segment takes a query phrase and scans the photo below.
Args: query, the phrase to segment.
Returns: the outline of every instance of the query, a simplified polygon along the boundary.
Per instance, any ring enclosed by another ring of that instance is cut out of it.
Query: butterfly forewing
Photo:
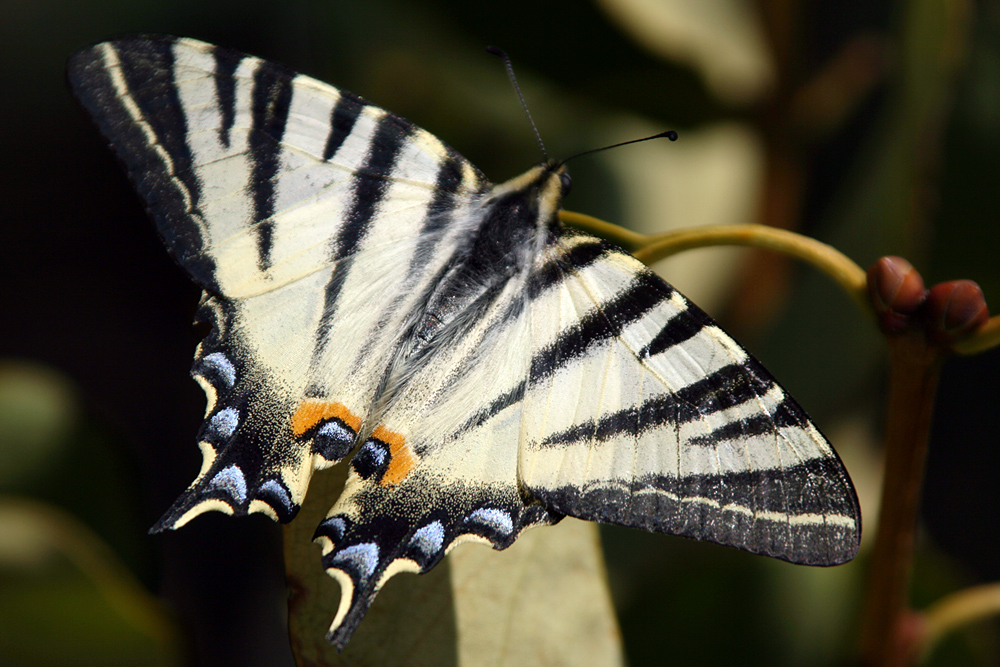
[[[70,60],[69,75],[74,90],[125,164],[171,253],[205,291],[197,316],[212,326],[195,355],[193,374],[206,390],[209,404],[199,438],[204,460],[199,477],[153,529],[176,528],[203,511],[263,512],[285,522],[297,512],[313,471],[352,455],[348,487],[316,531],[326,569],[342,583],[342,601],[329,638],[343,647],[386,580],[398,571],[427,571],[460,541],[477,540],[506,549],[526,527],[558,521],[564,514],[705,539],[805,564],[834,564],[854,556],[861,532],[857,501],[842,464],[810,421],[762,367],[686,299],[624,252],[595,238],[563,229],[555,217],[563,192],[561,165],[548,163],[494,187],[471,164],[430,134],[358,97],[268,62],[185,38],[136,37],[85,48]]]
[[[525,399],[525,425],[519,470],[525,486],[550,509],[578,517],[705,539],[800,563],[832,565],[852,558],[859,540],[858,507],[850,483],[834,452],[803,412],[763,368],[695,306],[634,259],[616,250],[586,265],[567,259],[557,294],[538,300],[531,379]],[[561,309],[559,327],[553,327],[554,310]]]
[[[462,208],[486,182],[471,165],[435,137],[357,97],[265,61],[191,40],[168,38],[132,38],[84,49],[70,63],[70,82],[126,166],[174,257],[208,292],[200,314],[216,331],[199,349],[193,371],[213,398],[201,436],[205,462],[198,480],[156,527],[169,528],[209,508],[230,512],[263,511],[287,519],[297,510],[313,467],[341,459],[350,448],[405,330],[406,321],[464,236]]]

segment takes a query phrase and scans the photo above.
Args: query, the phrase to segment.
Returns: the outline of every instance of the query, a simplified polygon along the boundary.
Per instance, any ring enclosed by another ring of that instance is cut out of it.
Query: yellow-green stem
[[[704,226],[684,229],[657,235],[642,235],[592,217],[562,210],[559,217],[566,223],[611,241],[632,252],[637,259],[650,264],[685,250],[722,245],[735,245],[759,247],[789,254],[812,264],[838,282],[863,309],[870,311],[864,270],[842,253],[827,244],[793,232],[757,224]]]
[[[563,223],[588,232],[598,237],[612,242],[629,252],[633,252],[648,244],[653,237],[631,231],[622,227],[588,215],[570,211],[560,210],[559,216]]]
[[[791,255],[811,264],[837,281],[858,305],[870,315],[874,314],[867,295],[866,275],[863,269],[835,248],[811,238],[792,232],[763,225],[725,225],[688,228],[657,235],[643,235],[585,214],[560,210],[560,219],[565,223],[617,244],[648,265],[684,250],[722,245],[737,245],[764,248]],[[973,335],[952,344],[951,351],[965,355],[975,354],[1000,345],[1000,316],[994,316]]]
[[[1000,614],[1000,583],[993,583],[974,586],[950,594],[930,605],[924,612],[922,651],[925,656],[941,638],[959,626]]]
[[[959,354],[968,355],[979,353],[1000,345],[1000,314],[989,319],[986,324],[978,329],[974,335],[956,342],[952,345],[952,349]]]

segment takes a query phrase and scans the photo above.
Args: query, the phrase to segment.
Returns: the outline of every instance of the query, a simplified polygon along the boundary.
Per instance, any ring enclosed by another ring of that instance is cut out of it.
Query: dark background
[[[626,116],[691,136],[724,122],[752,135],[760,148],[758,205],[744,217],[799,230],[832,243],[865,267],[881,254],[905,254],[930,283],[959,277],[978,280],[990,301],[1000,298],[997,179],[1000,174],[1000,2],[735,2],[756,14],[774,73],[773,84],[739,100],[705,79],[704,66],[645,47],[605,9],[617,2],[366,2],[79,2],[43,0],[0,5],[0,140],[4,166],[0,189],[0,490],[9,501],[40,500],[25,511],[28,526],[73,525],[108,547],[107,570],[160,596],[177,634],[159,635],[122,623],[95,590],[93,574],[63,532],[9,532],[0,560],[0,653],[19,664],[114,664],[291,665],[284,628],[280,530],[260,516],[238,521],[209,514],[174,534],[147,538],[145,532],[196,474],[201,459],[194,442],[205,399],[186,373],[199,335],[190,325],[199,291],[169,259],[118,165],[65,87],[64,62],[80,46],[121,34],[150,31],[195,37],[272,59],[367,97],[442,137],[498,182],[539,161],[538,149],[500,67],[482,48],[495,43],[510,52],[551,155],[562,156],[606,143],[606,128]],[[831,571],[806,570],[708,545],[621,530],[607,530],[604,548],[631,664],[838,664],[851,653],[865,559]],[[712,314],[749,346],[814,416],[846,460],[867,512],[877,504],[878,441],[885,387],[885,346],[870,323],[825,277],[781,259],[746,252]],[[918,607],[971,582],[1000,580],[997,408],[999,354],[950,360],[942,382],[930,455],[915,586]],[[597,156],[573,164],[575,189],[566,207],[628,223],[625,175]],[[947,641],[933,656],[934,664],[983,664],[999,656],[995,624],[981,624]],[[727,47],[730,2],[707,19],[710,44]],[[867,549],[876,522],[866,515]],[[683,291],[689,277],[670,275]]]

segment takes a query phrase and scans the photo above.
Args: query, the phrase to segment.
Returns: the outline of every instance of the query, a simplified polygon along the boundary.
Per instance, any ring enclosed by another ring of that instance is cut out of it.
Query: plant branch
[[[963,339],[952,344],[952,349],[957,353],[964,355],[969,355],[979,353],[1000,345],[1000,315],[992,317],[970,337]]]
[[[811,264],[834,279],[865,312],[875,317],[867,291],[866,272],[845,255],[829,245],[794,232],[756,224],[707,226],[687,228],[656,235],[643,235],[588,215],[567,211],[560,211],[559,216],[564,223],[615,243],[648,265],[684,250],[723,245],[737,245],[764,248],[791,255]],[[993,317],[973,334],[951,344],[950,351],[965,355],[975,354],[1000,345],[1000,315]]]
[[[573,227],[590,233],[601,238],[612,242],[629,252],[633,252],[649,244],[653,236],[637,233],[615,224],[584,214],[576,212],[561,210],[559,216],[561,221]]]
[[[774,250],[796,257],[812,264],[835,280],[866,312],[872,312],[867,294],[865,271],[841,252],[826,244],[793,232],[758,224],[705,226],[683,229],[656,235],[642,235],[601,220],[573,212],[561,211],[560,218],[566,223],[617,243],[627,250],[632,251],[635,257],[648,265],[684,250],[722,245],[750,246]]]
[[[904,628],[912,563],[914,536],[936,388],[942,363],[947,354],[947,348],[929,343],[922,331],[913,331],[902,335],[889,337],[891,366],[885,442],[885,472],[875,546],[871,558],[868,587],[861,631],[861,663],[870,667],[893,667],[911,664],[914,656],[912,641]]]

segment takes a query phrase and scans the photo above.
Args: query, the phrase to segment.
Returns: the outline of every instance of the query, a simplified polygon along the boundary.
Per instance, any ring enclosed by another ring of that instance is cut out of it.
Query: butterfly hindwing
[[[523,392],[528,369],[530,342],[528,285],[533,273],[532,255],[516,243],[504,250],[493,238],[499,224],[516,239],[519,228],[538,223],[534,215],[496,219],[491,214],[505,203],[502,196],[488,197],[479,217],[485,223],[472,235],[466,256],[459,258],[462,268],[444,277],[430,302],[408,352],[391,371],[389,386],[405,386],[377,414],[379,425],[353,457],[346,489],[317,531],[326,569],[342,583],[343,599],[329,637],[340,646],[345,643],[382,584],[397,571],[427,571],[455,545],[465,541],[481,541],[504,550],[528,527],[552,523],[561,517],[530,496],[518,482],[517,466]]]

